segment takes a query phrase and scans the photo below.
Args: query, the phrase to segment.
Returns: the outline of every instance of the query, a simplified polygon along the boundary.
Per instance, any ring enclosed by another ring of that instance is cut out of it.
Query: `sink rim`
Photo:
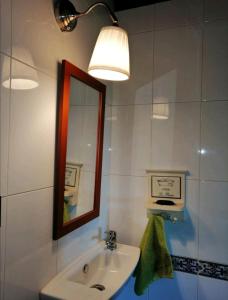
[[[98,299],[108,299],[114,295],[124,284],[132,274],[136,266],[139,259],[140,254],[140,250],[138,247],[117,243],[117,249],[112,252],[114,253],[127,254],[131,258],[127,267],[127,271],[123,270],[125,272],[119,272],[122,276],[121,284],[118,284],[118,286],[115,290],[109,289],[107,286],[105,291],[99,291],[91,288],[83,284],[78,282],[72,281],[72,277],[78,272],[80,272],[85,263],[90,263],[100,254],[105,251],[112,251],[106,249],[104,241],[102,241],[92,247],[85,252],[71,263],[58,274],[42,289],[40,293],[41,299],[46,299],[55,297],[56,299],[60,299],[71,300],[75,299],[75,294],[77,294],[77,299]],[[78,297],[78,293],[81,293],[80,297]]]

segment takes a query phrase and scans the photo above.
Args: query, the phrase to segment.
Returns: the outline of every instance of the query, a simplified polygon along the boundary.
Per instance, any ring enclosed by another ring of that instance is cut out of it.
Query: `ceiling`
[[[129,9],[143,6],[148,5],[154,4],[160,2],[169,1],[171,0],[113,0],[114,4],[114,10],[117,11]]]

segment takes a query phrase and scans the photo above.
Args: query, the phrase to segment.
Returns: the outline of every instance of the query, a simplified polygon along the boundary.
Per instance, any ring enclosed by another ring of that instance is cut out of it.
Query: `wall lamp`
[[[89,14],[95,7],[100,6],[105,8],[112,22],[112,26],[106,26],[102,28],[98,37],[88,68],[88,73],[97,78],[114,81],[121,81],[129,79],[130,74],[129,53],[128,36],[126,31],[119,26],[117,17],[106,3],[102,2],[97,2],[92,5],[84,12],[78,12],[69,0],[59,0],[55,2],[55,18],[62,32],[70,32],[76,27],[78,19]]]

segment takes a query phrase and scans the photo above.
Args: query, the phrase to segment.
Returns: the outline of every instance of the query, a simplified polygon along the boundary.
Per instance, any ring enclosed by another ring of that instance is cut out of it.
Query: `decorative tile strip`
[[[173,267],[175,271],[177,271],[194,274],[198,274],[198,264],[197,260],[191,258],[185,257],[176,256],[172,256]]]
[[[211,262],[203,261],[199,261],[199,273],[197,274],[204,276],[228,281],[228,265],[225,265]]]
[[[212,262],[203,261],[191,258],[178,256],[172,256],[173,267],[175,271],[178,271],[198,275],[209,277],[217,279],[224,280],[228,281],[228,265],[220,264]]]

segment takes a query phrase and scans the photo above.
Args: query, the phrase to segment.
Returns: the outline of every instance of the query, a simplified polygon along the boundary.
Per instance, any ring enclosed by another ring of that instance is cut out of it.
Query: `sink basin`
[[[40,294],[42,300],[58,299],[71,300],[81,300],[94,299],[105,300],[109,299],[120,289],[130,276],[134,270],[139,258],[140,252],[139,248],[121,244],[117,244],[117,249],[113,251],[106,249],[104,242],[100,242],[99,244],[88,250],[88,251],[78,258],[69,266],[50,281],[42,290]]]

